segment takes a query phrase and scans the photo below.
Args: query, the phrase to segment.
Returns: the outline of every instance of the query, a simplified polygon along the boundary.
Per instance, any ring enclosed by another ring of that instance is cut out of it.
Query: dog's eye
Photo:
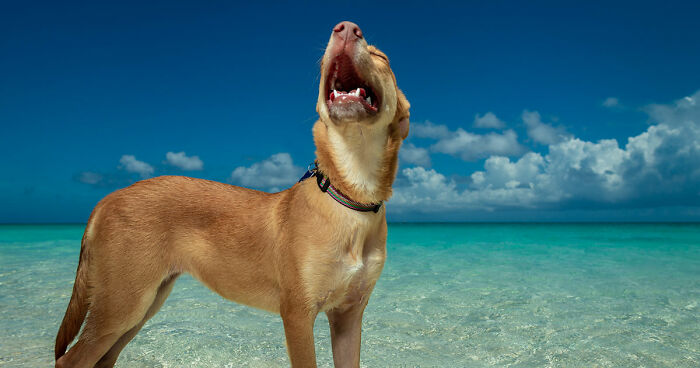
[[[389,64],[389,62],[388,58],[384,55],[378,53],[372,52],[370,52],[370,54],[381,58],[382,59],[388,64]]]

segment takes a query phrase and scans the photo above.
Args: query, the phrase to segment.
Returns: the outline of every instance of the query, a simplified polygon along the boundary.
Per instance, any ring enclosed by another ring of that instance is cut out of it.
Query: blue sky
[[[0,14],[0,222],[85,222],[93,206],[109,192],[142,178],[166,174],[187,175],[270,190],[286,188],[297,179],[314,156],[310,130],[314,121],[319,61],[333,25],[342,20],[358,22],[367,39],[389,55],[399,83],[412,104],[412,130],[401,155],[401,166],[388,212],[391,221],[700,221],[700,91],[699,2],[673,2],[489,2],[372,4],[352,3],[235,4],[227,2],[121,2],[110,3],[3,2]]]

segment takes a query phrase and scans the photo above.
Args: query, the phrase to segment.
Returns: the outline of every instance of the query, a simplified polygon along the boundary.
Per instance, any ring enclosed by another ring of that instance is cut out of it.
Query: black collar
[[[354,201],[335,188],[331,183],[330,179],[318,170],[318,167],[316,161],[310,165],[306,172],[299,181],[300,182],[310,177],[315,176],[319,188],[322,192],[326,192],[336,201],[346,207],[361,212],[372,212],[377,213],[381,207],[383,202],[373,203],[367,204]]]

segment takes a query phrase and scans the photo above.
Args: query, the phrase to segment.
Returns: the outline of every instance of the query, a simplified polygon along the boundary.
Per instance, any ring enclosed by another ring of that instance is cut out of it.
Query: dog
[[[362,315],[385,263],[387,230],[384,201],[390,198],[396,173],[399,149],[409,130],[409,103],[398,87],[387,56],[374,46],[368,45],[358,25],[345,21],[334,27],[322,61],[317,111],[320,117],[312,129],[316,151],[316,166],[304,176],[312,176],[279,193],[267,193],[211,181],[178,176],[163,176],[141,181],[108,195],[97,204],[89,219],[83,236],[73,292],[56,339],[55,351],[56,367],[113,367],[121,351],[163,304],[180,274],[187,272],[226,299],[279,314],[283,322],[289,359],[293,367],[316,367],[313,325],[318,313],[325,312],[329,319],[334,365],[338,367],[359,367]],[[65,352],[84,324],[83,330],[77,342]]]

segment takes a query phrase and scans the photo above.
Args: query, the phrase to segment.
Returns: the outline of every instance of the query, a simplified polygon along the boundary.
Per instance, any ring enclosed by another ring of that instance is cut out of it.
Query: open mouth
[[[360,105],[368,114],[374,114],[378,112],[379,101],[377,96],[371,86],[360,77],[356,70],[352,60],[347,54],[341,54],[333,59],[328,70],[328,75],[326,81],[326,90],[327,102],[329,109],[341,109],[356,110]]]

